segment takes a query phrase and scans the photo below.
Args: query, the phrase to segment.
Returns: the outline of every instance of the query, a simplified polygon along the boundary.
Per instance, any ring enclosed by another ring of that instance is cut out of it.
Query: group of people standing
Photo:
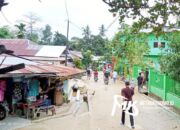
[[[104,70],[103,72],[104,76],[104,80],[109,80],[109,76],[110,77],[112,78],[114,83],[116,83],[116,81],[118,77],[118,73],[115,71],[114,70],[112,74],[111,70]],[[93,72],[94,79],[96,82],[98,79],[98,72],[96,68],[94,71],[90,70],[92,69],[87,69],[86,73],[87,71],[87,78],[89,81]]]

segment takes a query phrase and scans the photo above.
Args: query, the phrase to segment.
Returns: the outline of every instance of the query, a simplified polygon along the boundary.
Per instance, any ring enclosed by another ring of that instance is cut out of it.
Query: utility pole
[[[67,66],[68,59],[68,55],[69,45],[69,18],[67,21],[67,38],[66,49],[66,53],[65,66]]]
[[[67,17],[67,38],[66,49],[65,53],[66,52],[65,65],[66,67],[68,62],[68,57],[69,43],[69,23],[70,23],[68,11],[66,0],[63,2],[65,2],[65,6]]]

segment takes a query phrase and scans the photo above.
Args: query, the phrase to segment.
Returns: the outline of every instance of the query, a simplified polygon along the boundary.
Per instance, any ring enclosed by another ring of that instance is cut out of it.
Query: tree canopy
[[[67,44],[67,40],[66,36],[65,36],[57,31],[56,31],[54,35],[53,42],[54,45],[62,45],[60,46],[65,45]]]
[[[169,41],[168,48],[164,54],[162,55],[161,62],[161,70],[167,74],[174,79],[178,81],[180,81],[180,31],[173,31],[175,32],[168,33],[166,36],[167,40]]]
[[[52,37],[51,26],[47,24],[45,27],[45,28],[42,32],[43,35],[41,40],[42,44],[51,44]]]
[[[136,65],[144,66],[144,56],[146,53],[147,55],[149,50],[147,42],[147,35],[143,33],[135,34],[133,32],[132,28],[125,26],[125,28],[121,31],[116,34],[112,41],[111,45],[113,49],[113,55],[115,55],[117,59],[118,63],[116,65],[116,69],[120,70],[120,68],[124,68],[122,69],[127,70],[124,74],[125,76],[127,73],[131,74],[133,66]]]
[[[18,23],[20,24],[16,24],[15,27],[18,28],[17,37],[21,39],[25,38],[25,34],[26,30],[25,27],[27,26],[23,23]]]
[[[85,66],[87,68],[90,64],[92,61],[92,52],[89,50],[85,50],[87,51],[83,52],[83,58],[82,62]]]
[[[4,27],[0,27],[0,38],[7,39],[14,38],[15,37],[13,33],[11,31],[8,26],[2,26]]]
[[[180,22],[179,18],[180,10],[180,0],[103,0],[104,2],[110,6],[110,7],[109,11],[113,13],[118,13],[120,18],[120,21],[121,23],[125,21],[125,19],[129,18],[132,20],[134,20],[133,27],[134,27],[138,30],[139,30],[143,28],[153,28],[153,31],[158,32],[163,32],[164,25],[165,26],[175,27]],[[172,19],[173,17],[173,21]]]

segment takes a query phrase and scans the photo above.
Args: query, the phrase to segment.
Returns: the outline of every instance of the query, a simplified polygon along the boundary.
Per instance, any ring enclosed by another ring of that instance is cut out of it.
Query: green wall
[[[169,101],[174,102],[174,106],[175,106],[180,109],[180,83],[172,79],[168,76],[164,74],[163,74],[156,70],[151,68],[150,70],[149,68],[149,74],[148,91],[150,93],[152,93],[159,97],[165,101]],[[136,80],[137,77],[139,72],[140,72],[141,68],[140,66],[134,66],[133,73],[133,78]]]
[[[154,34],[150,34],[148,37],[148,44],[150,48],[150,52],[149,55],[159,55],[164,52],[165,52],[165,51],[168,47],[167,43],[169,43],[162,37],[164,36],[161,36],[157,38]],[[165,48],[159,48],[161,47],[155,48],[154,47],[154,42],[165,42]]]

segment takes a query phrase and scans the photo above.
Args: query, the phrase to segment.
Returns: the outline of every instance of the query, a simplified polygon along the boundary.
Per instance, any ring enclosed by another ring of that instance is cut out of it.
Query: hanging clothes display
[[[3,102],[4,101],[4,97],[6,88],[6,81],[4,80],[0,80],[0,102]]]
[[[15,84],[14,82],[14,93],[13,98],[17,100],[15,101],[18,101],[22,99],[22,87],[20,82],[16,82]]]
[[[10,114],[13,110],[12,105],[12,98],[14,89],[14,85],[13,78],[7,78],[6,83],[7,87],[6,88],[5,95],[5,99],[7,102],[9,106],[9,112]]]
[[[28,96],[29,86],[29,80],[27,79],[23,79],[22,86],[22,92],[23,90],[22,95],[22,100],[25,101],[26,100]]]
[[[39,81],[37,79],[33,78],[34,79],[30,80],[29,85],[29,89],[28,96],[31,97],[36,97],[39,93]]]
[[[40,86],[42,89],[42,91],[46,91],[49,85],[49,83],[48,78],[41,78],[39,79],[40,85]]]

